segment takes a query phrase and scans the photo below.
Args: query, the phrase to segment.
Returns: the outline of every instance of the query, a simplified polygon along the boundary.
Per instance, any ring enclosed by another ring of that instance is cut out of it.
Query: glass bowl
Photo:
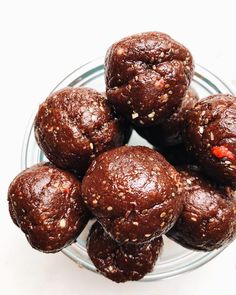
[[[157,262],[153,271],[145,276],[141,281],[150,281],[173,277],[182,273],[198,268],[212,259],[221,252],[224,248],[210,252],[201,252],[191,251],[182,247],[174,242],[165,237],[164,238],[164,248],[161,256]],[[69,75],[54,88],[52,92],[67,86],[73,87],[82,86],[86,86],[94,88],[102,92],[105,91],[103,59],[98,59],[81,66]],[[194,77],[191,85],[198,93],[201,98],[212,94],[221,93],[229,93],[234,94],[230,87],[220,79],[202,66],[196,65]],[[47,160],[35,141],[33,129],[33,122],[36,111],[31,119],[25,135],[22,152],[22,170],[35,164]],[[91,225],[91,221],[81,235],[77,238],[76,242],[62,251],[67,256],[77,263],[92,271],[97,271],[89,258],[86,249],[86,236]],[[134,131],[128,145],[142,145],[152,147],[135,132]]]

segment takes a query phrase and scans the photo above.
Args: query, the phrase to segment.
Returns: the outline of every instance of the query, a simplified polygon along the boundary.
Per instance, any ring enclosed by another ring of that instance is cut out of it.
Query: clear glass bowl
[[[153,271],[145,276],[141,281],[151,281],[165,278],[169,278],[194,269],[199,267],[212,259],[221,252],[224,248],[210,252],[201,252],[191,251],[182,247],[165,237],[164,238],[164,248],[162,254],[157,263]],[[82,86],[86,86],[94,88],[100,91],[105,91],[103,59],[98,59],[81,66],[69,75],[54,88],[52,92],[67,86],[73,87]],[[203,67],[197,65],[195,71],[194,77],[191,85],[198,93],[201,98],[216,93],[234,93],[223,81]],[[35,164],[47,160],[35,141],[33,129],[33,121],[36,111],[33,115],[26,132],[22,152],[22,170]],[[76,242],[62,251],[67,256],[77,263],[92,271],[97,271],[89,258],[86,249],[86,239],[88,231],[91,225],[91,222],[78,238]],[[138,136],[136,132],[133,132],[129,145],[141,145],[150,146],[145,140]]]

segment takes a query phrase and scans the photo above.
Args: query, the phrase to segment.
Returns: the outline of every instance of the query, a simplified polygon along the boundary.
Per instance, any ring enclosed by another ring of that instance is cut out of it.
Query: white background
[[[46,255],[31,249],[23,235],[10,220],[7,208],[7,187],[12,178],[20,171],[20,152],[25,129],[32,112],[58,82],[74,69],[93,58],[103,55],[110,44],[124,36],[138,32],[156,30],[168,33],[174,38],[183,43],[190,49],[196,61],[227,80],[232,81],[236,80],[235,1],[156,1],[121,1],[58,1],[10,1],[0,0],[0,80],[1,84],[0,95],[0,204],[0,295],[15,294],[26,295],[51,294],[100,294],[163,294],[168,295],[223,294],[227,292],[227,295],[235,294],[236,262],[236,243],[232,244],[219,256],[203,267],[195,271],[170,280],[150,283],[129,283],[118,285],[77,266],[62,254]]]

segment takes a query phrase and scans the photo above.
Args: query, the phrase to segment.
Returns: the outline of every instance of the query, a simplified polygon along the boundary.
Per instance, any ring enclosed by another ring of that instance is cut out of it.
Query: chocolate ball
[[[146,147],[136,146],[124,146],[106,152],[100,155],[94,160],[83,179],[82,186],[82,193],[85,203],[112,238],[121,243],[136,243],[144,242],[153,238],[158,237],[168,231],[174,224],[182,209],[182,197],[180,193],[180,182],[179,175],[175,169],[157,152]]]
[[[212,178],[218,181],[230,184],[234,186],[236,185],[236,98],[230,95],[218,94],[206,98],[197,103],[193,109],[186,114],[186,122],[183,134],[186,146],[199,162],[207,174]]]
[[[123,245],[116,242],[106,233],[100,224],[97,221],[91,228],[87,242],[87,248],[90,259],[91,259],[98,271],[106,277],[118,283],[122,282],[139,280],[152,270],[159,256],[163,243],[162,237],[157,238],[147,243],[135,245],[136,244],[127,244]]]
[[[49,160],[60,168],[72,170],[79,175],[83,175],[88,167],[92,159],[98,154],[114,147],[121,146],[130,134],[130,127],[126,125],[124,121],[116,118],[104,95],[92,89],[83,87],[73,88],[68,87],[60,90],[50,95],[40,106],[35,119],[35,136],[38,144]]]
[[[165,34],[158,32],[147,32],[127,37],[112,45],[107,52],[105,62],[106,93],[109,101],[115,106],[116,110],[134,124],[140,126],[146,126],[155,125],[161,122],[172,114],[181,103],[181,99],[185,94],[188,88],[193,75],[194,65],[192,56],[188,49]]]
[[[183,179],[183,194],[185,195],[183,211],[173,228],[167,233],[167,236],[186,248],[204,251],[212,251],[228,244],[236,237],[236,202],[232,197],[231,199],[226,195],[224,195],[222,190],[219,189],[201,176],[198,172],[189,170],[182,170],[181,172]]]
[[[70,173],[57,168],[53,165],[48,163],[43,163],[31,167],[20,173],[12,182],[9,187],[8,195],[9,209],[13,220],[25,234],[32,247],[38,250],[48,253],[54,253],[71,244],[78,236],[88,222],[90,214],[83,202],[81,195],[81,183]]]

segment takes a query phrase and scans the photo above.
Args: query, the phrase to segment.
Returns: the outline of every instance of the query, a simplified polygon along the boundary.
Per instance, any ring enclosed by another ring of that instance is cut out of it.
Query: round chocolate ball
[[[25,234],[32,247],[38,250],[49,253],[57,252],[72,243],[78,236],[84,228],[88,221],[90,214],[83,202],[81,195],[81,183],[70,173],[57,168],[49,163],[43,163],[31,167],[20,173],[12,182],[9,187],[8,195],[9,209],[13,220]]]
[[[109,101],[115,106],[116,110],[134,124],[140,126],[146,126],[155,125],[161,122],[172,114],[181,103],[181,99],[185,94],[188,88],[192,78],[194,69],[193,59],[188,49],[164,33],[156,32],[147,32],[127,37],[112,45],[107,52],[105,62],[106,93]]]
[[[181,99],[181,103],[173,114],[168,118],[161,123],[155,126],[151,126],[147,127],[136,126],[135,129],[139,135],[146,139],[149,143],[156,147],[166,147],[178,145],[182,143],[182,132],[184,125],[186,113],[187,114],[191,108],[192,109],[199,99],[197,93],[192,89],[188,89],[186,95]]]
[[[106,233],[100,224],[97,221],[92,227],[89,234],[87,242],[87,248],[90,259],[91,259],[98,271],[106,277],[118,283],[122,282],[139,280],[152,270],[159,256],[163,243],[162,237],[157,238],[147,243],[135,245],[136,244],[125,244],[123,245],[116,242]]]
[[[236,185],[236,98],[230,95],[218,94],[206,98],[197,103],[195,107],[187,113],[185,127],[183,133],[185,143],[187,148],[195,157],[208,175],[212,178],[220,182],[230,184],[234,186]]]
[[[125,124],[123,120],[117,119],[107,101],[106,97],[95,90],[88,88],[79,87],[77,88],[65,88],[50,95],[40,106],[35,119],[35,137],[40,147],[50,161],[61,168],[72,170],[79,175],[83,175],[88,167],[92,159],[98,154],[111,148],[123,145],[130,131],[130,127]]]
[[[112,238],[121,243],[137,243],[144,242],[153,238],[158,237],[168,231],[174,224],[182,209],[182,197],[180,193],[180,181],[178,172],[157,152],[147,147],[135,146],[124,146],[106,152],[100,155],[93,161],[84,178],[82,184],[82,193],[85,203]]]
[[[183,194],[185,195],[183,211],[173,228],[167,233],[167,236],[186,248],[204,251],[211,251],[226,245],[230,243],[236,236],[236,202],[233,198],[229,198],[227,195],[223,194],[223,190],[218,189],[215,185],[211,184],[197,172],[189,170],[182,170],[181,172],[183,179]]]

